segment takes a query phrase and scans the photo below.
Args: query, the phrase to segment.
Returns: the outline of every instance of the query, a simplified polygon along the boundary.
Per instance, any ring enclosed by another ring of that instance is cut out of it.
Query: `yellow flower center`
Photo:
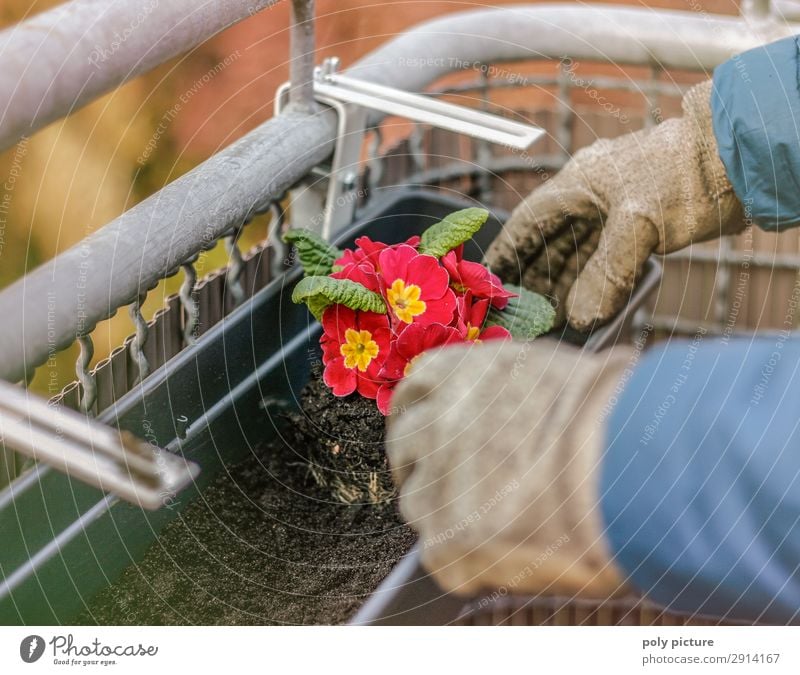
[[[416,355],[407,363],[404,369],[404,377],[407,377],[411,371],[413,366],[417,362],[421,355]]]
[[[409,324],[413,322],[414,317],[423,314],[426,310],[426,303],[420,300],[421,290],[419,286],[412,284],[406,285],[404,281],[400,279],[396,279],[388,290],[387,295],[389,303],[397,317],[402,321]]]
[[[358,368],[362,373],[366,371],[370,363],[379,353],[379,345],[373,340],[370,332],[366,330],[357,331],[353,329],[347,329],[345,336],[346,342],[340,346],[340,352],[345,358],[344,364],[348,369]]]
[[[467,340],[478,342],[482,342],[478,338],[480,332],[480,328],[473,326],[469,323],[467,323]]]

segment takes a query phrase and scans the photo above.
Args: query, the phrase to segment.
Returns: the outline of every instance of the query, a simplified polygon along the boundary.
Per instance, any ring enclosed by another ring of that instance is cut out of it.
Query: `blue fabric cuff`
[[[606,535],[618,564],[637,588],[662,605],[689,612],[783,624],[800,622],[800,421],[800,339],[785,332],[774,338],[722,341],[696,335],[695,340],[657,347],[647,353],[635,370],[608,421],[606,451],[603,462],[601,492]]]
[[[746,216],[765,230],[778,231],[800,225],[800,86],[798,82],[798,37],[791,37],[741,53],[719,66],[714,72],[711,102],[714,131],[722,161],[735,192],[744,207]]]

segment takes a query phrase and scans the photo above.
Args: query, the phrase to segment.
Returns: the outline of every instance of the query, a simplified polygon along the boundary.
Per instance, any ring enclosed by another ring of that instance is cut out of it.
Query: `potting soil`
[[[317,378],[305,388],[301,400],[302,413],[292,415],[281,437],[254,451],[249,458],[225,471],[168,525],[138,564],[127,569],[118,582],[101,592],[77,621],[83,624],[338,624],[349,619],[415,540],[414,534],[399,518],[383,449],[384,420],[373,403],[356,396],[336,400]]]

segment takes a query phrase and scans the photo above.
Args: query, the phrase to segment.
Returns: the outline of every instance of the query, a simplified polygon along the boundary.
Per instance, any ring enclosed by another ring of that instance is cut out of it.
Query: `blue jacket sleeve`
[[[711,103],[714,132],[722,161],[735,192],[744,207],[747,219],[770,231],[778,231],[800,225],[800,86],[798,82],[798,37],[790,37],[740,54],[721,65],[714,71]]]
[[[742,340],[713,340],[698,334],[692,342],[677,342],[648,351],[632,375],[610,417],[602,474],[602,508],[607,534],[618,563],[626,571],[633,585],[659,603],[678,610],[773,623],[800,623],[800,338],[784,332],[776,336]]]

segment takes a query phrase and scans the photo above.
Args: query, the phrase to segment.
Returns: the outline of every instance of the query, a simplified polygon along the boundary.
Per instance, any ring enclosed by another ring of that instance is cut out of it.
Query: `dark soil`
[[[165,529],[138,565],[128,568],[116,584],[100,593],[77,622],[84,624],[335,624],[347,621],[414,542],[414,535],[398,516],[383,450],[384,421],[373,402],[354,397],[335,399],[319,381],[312,381],[301,396],[302,413],[292,415],[283,441],[278,439],[223,473]]]
[[[331,498],[348,504],[363,503],[381,503],[393,499],[396,493],[386,459],[384,446],[385,420],[374,402],[355,394],[343,399],[334,397],[321,379],[313,379],[305,389],[301,397],[302,412],[291,416],[291,425],[286,435],[292,447],[296,448],[306,462],[313,479],[330,494]]]

